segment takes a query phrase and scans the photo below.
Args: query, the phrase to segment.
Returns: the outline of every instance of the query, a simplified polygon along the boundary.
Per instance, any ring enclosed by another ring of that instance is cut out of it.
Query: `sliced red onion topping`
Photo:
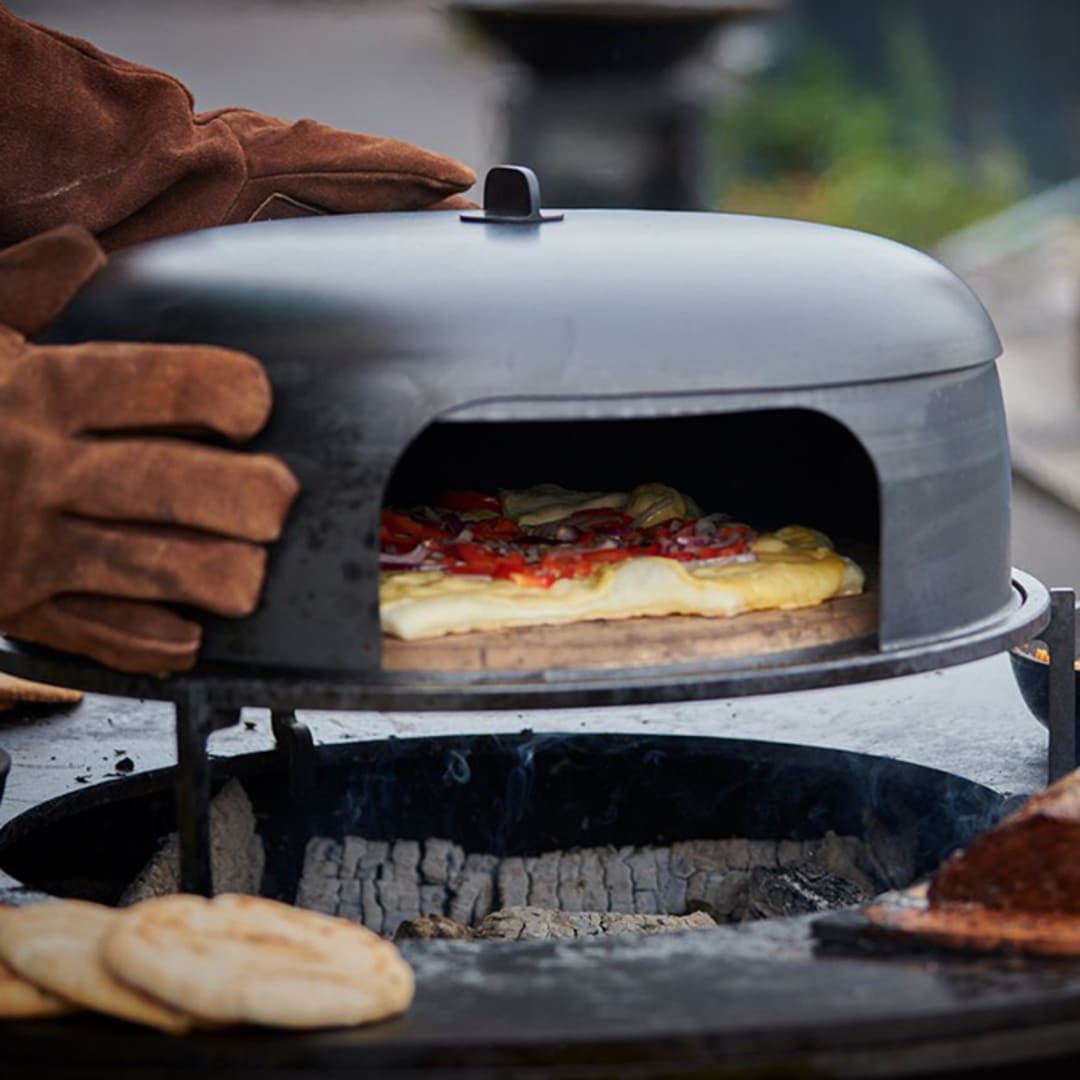
[[[380,552],[380,569],[388,569],[417,568],[427,560],[431,558],[433,554],[427,544],[423,542],[406,552],[398,553]]]

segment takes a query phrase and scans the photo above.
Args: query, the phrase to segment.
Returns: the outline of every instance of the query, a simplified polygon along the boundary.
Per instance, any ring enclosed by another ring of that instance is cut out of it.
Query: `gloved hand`
[[[251,219],[270,198],[337,212],[455,208],[464,204],[454,197],[476,182],[472,171],[450,158],[392,139],[341,131],[307,120],[291,123],[237,108],[194,115],[190,92],[175,78],[101,52],[88,43],[20,20],[0,6],[0,85],[3,89],[0,132],[0,243],[19,241],[62,224],[78,223],[94,233],[106,250],[182,231]]]
[[[271,456],[235,453],[168,436],[171,431],[206,430],[239,442],[254,435],[265,423],[271,407],[270,386],[259,364],[247,355],[214,347],[109,343],[54,346],[29,344],[23,333],[38,331],[104,261],[100,250],[86,231],[68,226],[0,253],[0,391],[0,630],[10,636],[83,654],[121,670],[160,673],[183,670],[195,663],[201,628],[164,605],[177,602],[227,616],[243,616],[255,608],[265,571],[265,543],[276,539],[298,486],[287,466]]]

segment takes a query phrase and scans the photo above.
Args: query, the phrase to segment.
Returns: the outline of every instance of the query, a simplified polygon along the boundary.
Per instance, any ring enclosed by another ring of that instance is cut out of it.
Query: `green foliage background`
[[[802,218],[874,232],[925,249],[945,235],[1000,210],[1022,196],[1027,186],[1022,160],[1010,147],[990,140],[979,152],[959,148],[951,135],[948,97],[925,42],[915,26],[892,26],[887,37],[889,64],[885,91],[869,91],[859,86],[838,55],[819,45],[805,49],[789,69],[750,83],[740,101],[719,111],[714,125],[716,174],[720,180],[716,207],[726,210]]]

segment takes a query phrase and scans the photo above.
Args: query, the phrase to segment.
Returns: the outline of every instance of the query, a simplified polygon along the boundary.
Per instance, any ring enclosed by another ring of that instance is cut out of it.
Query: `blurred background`
[[[453,155],[482,171],[501,160],[528,164],[538,172],[548,205],[712,209],[791,216],[868,230],[935,253],[965,277],[987,305],[1007,346],[1001,364],[1014,461],[1014,562],[1052,585],[1080,586],[1080,68],[1080,5],[1074,0],[616,0],[481,0],[441,3],[405,0],[5,0],[13,12],[92,41],[103,49],[177,75],[190,86],[199,110],[231,105],[395,136]]]

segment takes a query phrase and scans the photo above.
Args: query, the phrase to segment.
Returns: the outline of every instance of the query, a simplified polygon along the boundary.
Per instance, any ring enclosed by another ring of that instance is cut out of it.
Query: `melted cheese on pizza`
[[[701,511],[690,497],[667,485],[656,483],[644,483],[627,492],[577,492],[552,484],[540,484],[525,490],[499,492],[504,513],[525,528],[537,526],[564,519],[577,511],[593,509],[616,509],[636,519],[641,526],[648,527],[676,518],[683,519],[701,517]]]
[[[823,534],[801,526],[791,526],[758,537],[752,547],[754,559],[687,565],[665,557],[644,556],[602,566],[586,577],[561,579],[545,590],[517,584],[513,581],[431,571],[390,572],[383,575],[380,592],[380,609],[384,632],[409,640],[480,630],[495,630],[516,626],[682,614],[730,617],[746,611],[810,607],[833,597],[857,594],[863,588],[864,574],[853,561],[837,554]]]

